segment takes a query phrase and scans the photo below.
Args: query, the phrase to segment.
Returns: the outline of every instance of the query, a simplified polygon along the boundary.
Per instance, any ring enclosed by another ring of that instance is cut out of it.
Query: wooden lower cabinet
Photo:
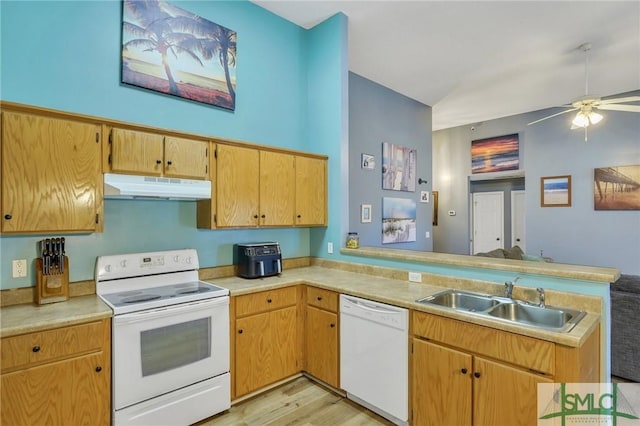
[[[264,309],[259,302],[264,298],[266,304],[277,306],[291,299],[288,294],[292,291],[295,295],[298,288],[292,287],[270,292],[264,292],[238,297],[235,302],[236,314],[234,336],[235,341],[233,369],[232,374],[235,385],[234,396],[236,398],[247,394],[298,373],[301,369],[299,358],[300,351],[299,346],[298,297],[294,298],[290,306],[277,308],[258,313],[251,311],[246,311],[243,306],[259,311]],[[238,317],[243,314],[247,316]]]
[[[327,311],[311,306],[307,306],[306,311],[305,338],[306,343],[305,347],[306,351],[306,372],[318,379],[336,388],[339,388],[338,360],[339,356],[338,349],[338,314]]]
[[[335,388],[339,388],[339,317],[338,313],[339,296],[337,292],[310,286],[306,286],[305,291],[306,312],[305,321],[305,372],[317,379]]]
[[[578,382],[597,382],[599,378],[599,328],[595,329],[580,347],[568,347],[543,340],[438,316],[415,311],[411,314],[413,332],[411,362],[411,390],[412,424],[416,426],[455,425],[465,426],[474,425],[531,425],[537,423],[537,384],[542,383],[565,382],[569,379]]]
[[[537,383],[553,383],[554,379],[479,357],[474,357],[473,398],[473,419],[475,425],[501,425],[526,426],[537,423]]]
[[[453,349],[448,348],[426,341],[413,338],[413,387],[412,391],[413,425],[427,426],[458,425],[471,425],[472,391],[472,356]]]
[[[73,326],[2,339],[3,349],[2,353],[3,367],[1,378],[1,396],[0,425],[109,425],[111,414],[110,400],[111,396],[110,341],[110,324],[109,319],[84,325]],[[99,334],[95,337],[102,343],[96,347],[83,337],[87,331],[95,331]],[[69,339],[65,342],[58,342],[58,347],[51,347],[48,342],[65,337]]]

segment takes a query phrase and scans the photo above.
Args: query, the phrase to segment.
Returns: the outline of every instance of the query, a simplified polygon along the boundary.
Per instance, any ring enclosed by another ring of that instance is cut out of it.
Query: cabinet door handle
[[[257,213],[256,215],[253,216],[255,220],[256,219],[258,218],[258,217]]]
[[[37,346],[33,346],[32,351],[35,353],[39,352],[41,348],[40,346],[36,345]]]
[[[298,219],[302,217],[301,216],[299,213],[297,216]]]
[[[263,218],[266,218],[266,216],[267,215],[263,214],[262,213],[261,218],[265,219]]]
[[[163,162],[160,160],[156,160],[156,164],[160,164]]]
[[[238,332],[238,334],[243,334],[243,329],[239,329]]]
[[[4,217],[6,220],[10,220],[12,219],[12,215],[10,214],[5,214]]]
[[[322,300],[322,297],[321,296],[317,296],[317,300],[320,301]]]
[[[97,366],[95,369],[96,372],[100,372],[102,371],[102,367],[101,366]]]
[[[333,324],[332,322],[330,325],[331,328],[334,328],[335,326],[334,322]]]
[[[463,368],[459,371],[461,371],[461,375],[462,373],[463,375],[467,373],[468,372],[467,368]]]
[[[272,299],[270,298],[268,298],[267,301],[268,303],[272,303]]]
[[[474,377],[479,378],[481,377],[481,373],[479,372],[475,372],[474,375]]]

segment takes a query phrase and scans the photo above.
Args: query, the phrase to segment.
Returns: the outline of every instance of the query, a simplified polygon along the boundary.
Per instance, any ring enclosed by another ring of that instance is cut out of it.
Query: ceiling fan
[[[585,53],[585,95],[576,99],[569,105],[563,105],[571,108],[551,115],[532,122],[527,125],[531,125],[569,112],[578,111],[572,122],[571,129],[583,128],[585,133],[585,141],[587,141],[587,129],[589,125],[599,123],[604,117],[595,110],[608,110],[632,112],[640,113],[640,105],[624,105],[625,103],[636,102],[640,102],[640,96],[633,96],[603,100],[600,96],[590,95],[588,91],[588,54],[592,47],[591,43],[585,43],[577,48]]]

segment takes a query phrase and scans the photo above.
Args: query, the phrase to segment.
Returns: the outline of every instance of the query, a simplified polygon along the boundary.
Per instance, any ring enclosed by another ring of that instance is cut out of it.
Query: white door
[[[504,192],[480,192],[472,194],[472,254],[491,251],[497,248],[504,248]]]
[[[513,246],[517,245],[521,248],[523,252],[526,252],[525,225],[525,190],[517,190],[515,191],[511,191],[511,245]]]

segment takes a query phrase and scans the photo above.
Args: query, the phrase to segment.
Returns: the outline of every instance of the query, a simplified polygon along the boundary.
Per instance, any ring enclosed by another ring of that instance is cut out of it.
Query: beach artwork
[[[631,165],[629,166],[603,167],[594,169],[594,210],[640,210],[640,165]]]
[[[518,133],[502,136],[471,141],[472,174],[482,173],[506,171],[519,169],[519,138]]]
[[[571,206],[571,176],[567,175],[563,176],[541,177],[541,207],[567,207]]]
[[[412,242],[416,242],[416,203],[413,199],[393,198],[388,198],[383,198],[382,241],[383,244],[395,243]]]
[[[122,62],[121,77],[123,83],[235,111],[236,93],[236,32],[177,7],[166,1],[152,0],[145,1],[135,0],[124,0],[123,5],[122,34]]]
[[[415,192],[416,180],[416,166],[417,150],[401,146],[383,142],[382,147],[383,152],[382,159],[382,188],[384,189],[400,191]]]

